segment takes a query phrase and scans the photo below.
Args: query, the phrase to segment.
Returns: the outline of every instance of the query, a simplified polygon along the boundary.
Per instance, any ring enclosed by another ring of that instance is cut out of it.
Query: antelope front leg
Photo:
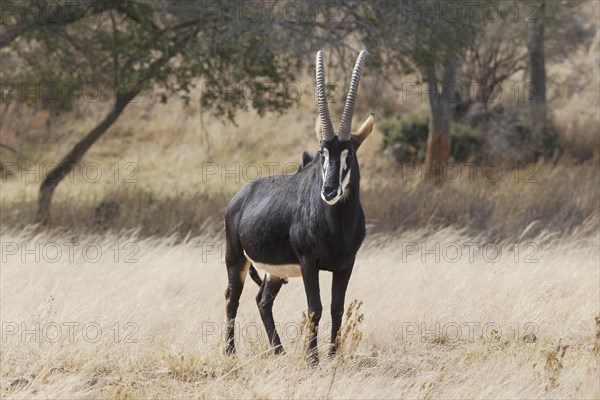
[[[344,310],[345,296],[348,284],[353,268],[353,262],[349,267],[339,272],[333,273],[332,289],[331,316],[332,320],[331,343],[328,355],[333,356],[336,354],[339,343],[339,338],[338,336],[342,321]]]
[[[322,306],[320,297],[319,278],[319,272],[313,260],[312,262],[304,261],[301,265],[301,271],[308,303],[309,333],[309,341],[307,351],[307,357],[310,365],[314,365],[318,364],[319,360],[317,345],[318,326],[322,313]]]

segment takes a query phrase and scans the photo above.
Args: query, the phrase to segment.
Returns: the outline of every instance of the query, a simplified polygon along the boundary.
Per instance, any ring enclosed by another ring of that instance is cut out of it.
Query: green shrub
[[[380,128],[384,137],[383,148],[389,150],[392,156],[399,162],[404,162],[423,161],[425,157],[428,133],[428,117],[423,115],[411,114],[405,114],[400,117],[386,120],[381,123]],[[467,124],[461,123],[452,123],[451,128],[451,155],[455,161],[465,161],[477,157],[481,152],[481,141],[478,132]]]
[[[391,150],[397,161],[401,162],[422,161],[425,156],[428,132],[428,117],[415,114],[405,114],[400,117],[386,120],[381,123],[380,128],[384,136],[383,147]]]
[[[463,123],[456,122],[451,124],[451,155],[454,160],[458,162],[463,162],[472,160],[480,157],[482,148],[482,142],[477,131],[468,125]]]

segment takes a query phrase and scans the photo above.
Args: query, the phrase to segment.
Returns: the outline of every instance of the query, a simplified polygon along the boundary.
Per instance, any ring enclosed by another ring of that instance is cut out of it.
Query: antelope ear
[[[317,112],[315,123],[315,131],[318,142],[320,144],[322,140],[322,127],[320,121],[319,115]]]
[[[375,119],[375,114],[371,112],[369,116],[366,120],[362,125],[357,131],[352,133],[351,137],[355,144],[357,149],[362,143],[371,133],[374,125]]]

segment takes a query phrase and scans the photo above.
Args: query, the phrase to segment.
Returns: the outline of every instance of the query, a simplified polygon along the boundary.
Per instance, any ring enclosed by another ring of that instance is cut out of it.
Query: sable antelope
[[[228,286],[225,293],[227,318],[226,353],[230,355],[235,352],[234,327],[240,297],[248,270],[253,280],[261,285],[256,300],[270,342],[276,353],[283,353],[280,337],[276,330],[272,312],[273,302],[288,277],[302,277],[308,304],[308,314],[311,320],[307,353],[312,364],[318,362],[317,331],[322,312],[319,284],[319,271],[323,270],[333,272],[331,313],[332,325],[330,355],[336,354],[337,338],[343,315],[345,294],[357,253],[365,236],[365,219],[359,196],[360,175],[356,151],[371,132],[374,124],[374,117],[372,113],[358,130],[352,133],[351,124],[362,67],[369,52],[362,50],[357,58],[338,133],[334,132],[327,103],[322,50],[316,54],[316,72],[318,112],[315,128],[320,147],[314,158],[305,152],[302,165],[295,175],[282,175],[255,180],[240,190],[229,203],[225,215],[226,237],[226,264],[228,276]],[[262,280],[254,266],[267,272]]]

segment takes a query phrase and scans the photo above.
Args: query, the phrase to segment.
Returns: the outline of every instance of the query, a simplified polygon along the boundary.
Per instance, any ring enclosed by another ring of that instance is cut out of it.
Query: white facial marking
[[[345,193],[348,188],[350,181],[351,170],[349,170],[342,182],[341,186],[343,189],[343,193]]]
[[[321,191],[321,196],[324,201],[329,204],[332,205],[336,204],[344,195],[349,185],[350,180],[351,170],[349,170],[345,177],[343,175],[347,168],[349,168],[347,165],[347,157],[350,150],[342,150],[340,157],[340,170],[338,191],[337,196],[331,200],[327,200],[324,196],[323,191]],[[328,161],[328,153],[326,159]],[[325,174],[324,177],[325,180]]]
[[[348,150],[344,150],[341,152],[340,159],[341,166],[340,171],[340,184],[343,171],[345,171],[347,167],[346,160],[347,156],[349,152]]]
[[[325,181],[328,168],[329,164],[329,153],[327,148],[323,148],[324,161],[323,170],[323,180]]]

